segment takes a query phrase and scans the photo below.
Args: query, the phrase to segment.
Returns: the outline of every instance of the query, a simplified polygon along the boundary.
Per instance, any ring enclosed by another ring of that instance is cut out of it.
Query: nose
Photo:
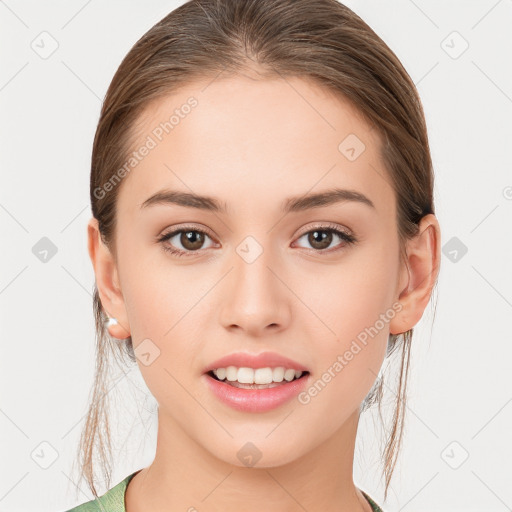
[[[235,251],[232,259],[233,267],[224,281],[221,293],[220,323],[228,330],[240,330],[253,337],[260,337],[271,331],[276,333],[288,327],[291,317],[291,306],[292,294],[287,286],[285,273],[279,265],[278,259],[272,256],[270,251],[264,250],[253,261],[242,251]]]

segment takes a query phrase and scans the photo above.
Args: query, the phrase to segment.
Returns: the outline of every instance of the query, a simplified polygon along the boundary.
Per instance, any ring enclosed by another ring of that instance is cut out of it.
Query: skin
[[[134,476],[126,492],[126,512],[183,510],[260,512],[263,503],[266,512],[372,511],[353,481],[353,460],[360,405],[375,381],[384,359],[389,334],[405,332],[419,321],[430,298],[437,274],[440,256],[440,229],[434,214],[422,218],[419,235],[407,243],[407,261],[400,259],[396,219],[396,199],[379,153],[380,139],[347,102],[311,82],[298,78],[256,80],[246,76],[236,75],[211,82],[194,83],[149,106],[138,121],[136,150],[156,126],[193,95],[199,103],[126,177],[120,187],[117,209],[116,259],[100,241],[95,218],[88,225],[89,251],[103,308],[120,323],[108,329],[116,338],[131,336],[135,348],[148,337],[161,353],[149,366],[137,361],[148,388],[159,403],[157,448],[154,462]],[[252,353],[273,350],[308,366],[313,384],[350,346],[359,333],[374,322],[395,303],[403,307],[307,405],[294,399],[272,411],[257,414],[236,411],[216,400],[201,378],[203,368],[215,359],[238,350]],[[283,216],[279,207],[286,198],[333,187],[353,189],[369,197],[376,209],[349,200]],[[162,188],[213,196],[228,204],[228,215],[168,204],[141,209],[141,203]],[[192,251],[179,235],[160,244],[155,238],[184,223],[211,232],[192,256],[179,258],[163,251],[163,244]],[[306,235],[319,225],[331,223],[356,235],[356,244],[348,245],[334,234],[327,250]],[[357,135],[367,148],[355,161],[349,161],[337,147],[350,132]],[[248,234],[257,240],[264,252],[250,265],[235,250]],[[236,454],[250,440],[263,454],[254,467],[245,467]]]

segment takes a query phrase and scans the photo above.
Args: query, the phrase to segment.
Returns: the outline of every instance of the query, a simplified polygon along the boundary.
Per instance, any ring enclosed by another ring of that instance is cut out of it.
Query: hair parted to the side
[[[200,79],[215,79],[221,72],[225,75],[257,71],[261,78],[299,77],[313,81],[349,101],[378,134],[382,143],[380,153],[397,201],[397,225],[401,255],[405,258],[405,241],[417,234],[421,217],[434,212],[433,195],[433,172],[423,108],[414,83],[396,56],[380,37],[355,13],[337,0],[190,0],[175,9],[140,38],[125,57],[114,76],[105,96],[93,145],[90,182],[90,197],[93,216],[98,220],[101,237],[115,257],[116,201],[122,183],[105,193],[97,193],[124,164],[134,139],[138,117],[150,103]],[[78,456],[81,478],[85,477],[93,494],[98,496],[94,483],[95,468],[94,453],[98,456],[106,483],[110,488],[111,466],[111,450],[108,413],[108,362],[114,358],[132,364],[135,360],[131,338],[120,344],[110,337],[104,323],[106,317],[95,283],[93,303],[97,338],[95,374],[86,421],[81,436]],[[412,334],[413,329],[399,335],[390,335],[386,357],[401,348],[401,368],[394,415],[384,454],[385,498],[401,445]],[[360,408],[361,412],[378,402],[380,410],[383,383],[380,376]]]

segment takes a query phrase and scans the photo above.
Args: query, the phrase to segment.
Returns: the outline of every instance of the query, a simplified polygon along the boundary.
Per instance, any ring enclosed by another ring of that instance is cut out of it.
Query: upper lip
[[[243,367],[256,368],[275,367],[281,367],[303,371],[309,371],[305,366],[291,359],[274,352],[267,352],[269,351],[255,354],[241,352],[233,353],[223,357],[211,363],[203,369],[203,374],[218,368],[226,368],[229,366],[234,366],[238,368]]]

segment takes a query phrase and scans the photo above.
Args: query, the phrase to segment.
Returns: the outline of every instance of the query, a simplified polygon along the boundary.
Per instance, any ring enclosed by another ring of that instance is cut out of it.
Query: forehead
[[[371,198],[378,209],[387,208],[395,197],[380,155],[380,139],[375,129],[368,125],[356,109],[344,98],[311,81],[293,77],[259,80],[239,75],[228,78],[195,82],[151,103],[140,116],[134,128],[135,142],[131,150],[138,151],[145,145],[150,147],[126,178],[127,182],[118,200],[126,208],[138,208],[146,198],[163,188],[177,189],[216,197],[230,204],[239,201],[247,205],[251,200],[260,205],[282,202],[282,198],[320,189],[340,187],[358,190]]]

